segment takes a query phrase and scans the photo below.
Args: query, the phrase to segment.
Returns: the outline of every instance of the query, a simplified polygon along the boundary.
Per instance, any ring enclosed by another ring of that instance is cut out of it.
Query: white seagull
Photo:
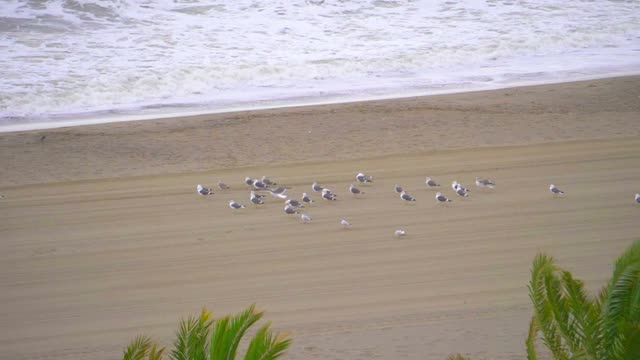
[[[252,191],[250,193],[250,200],[253,204],[257,205],[264,204],[264,200],[262,198],[265,196],[263,195],[259,195]]]
[[[311,217],[305,214],[301,214],[301,216],[300,217],[304,224],[309,223],[312,219]]]
[[[477,187],[488,188],[495,188],[495,183],[493,180],[476,177],[475,183]]]
[[[462,197],[468,197],[469,195],[467,191],[463,188],[462,187],[458,187],[457,191],[456,189],[456,194]]]
[[[249,177],[246,177],[245,180],[245,184],[249,186],[252,186],[254,182],[254,180]]]
[[[304,207],[299,201],[292,199],[290,199],[285,202],[286,205],[289,205],[293,207],[300,208],[304,208]]]
[[[402,229],[399,229],[395,231],[394,234],[397,237],[401,237],[406,235],[406,231]]]
[[[430,177],[426,177],[425,183],[427,187],[433,188],[434,187],[438,187],[441,185],[439,184],[431,178]]]
[[[635,194],[635,202],[639,204],[640,204],[640,193],[636,193],[638,194]]]
[[[285,193],[288,188],[284,187],[279,187],[275,189],[268,189],[269,193],[274,197],[285,199],[288,197]]]
[[[435,196],[435,199],[440,203],[452,202],[451,201],[451,200],[444,196],[441,192],[437,192]]]
[[[400,194],[400,198],[404,201],[408,201],[413,202],[417,200],[413,197],[414,196],[409,195],[406,191],[402,191]]]
[[[348,220],[342,219],[340,223],[341,224],[343,228],[348,229],[349,229],[353,226],[347,221]]]
[[[276,185],[277,185],[277,183],[271,180],[265,176],[264,175],[261,179],[261,181],[265,184],[269,186]]]
[[[554,196],[560,194],[564,194],[564,191],[562,191],[559,189],[553,184],[551,184],[549,188],[549,190]]]
[[[217,184],[218,188],[221,190],[229,190],[230,188],[227,184],[223,183],[220,179]]]
[[[465,192],[469,192],[471,191],[464,187],[463,186],[462,184],[457,182],[458,181],[453,181],[452,184],[452,189],[457,192],[459,188],[465,191]]]
[[[373,177],[371,176],[365,175],[365,174],[361,172],[357,174],[355,179],[360,183],[369,183],[373,182]]]
[[[213,195],[214,193],[212,189],[207,188],[200,184],[197,185],[197,190],[198,194],[202,196]]]
[[[404,191],[404,190],[400,185],[396,184],[394,186],[394,190],[396,193],[400,193]]]
[[[300,213],[296,210],[296,209],[289,205],[285,205],[284,210],[285,213],[289,215],[296,214]]]
[[[357,195],[361,194],[365,194],[366,193],[362,191],[356,187],[352,184],[350,184],[349,190],[352,194]]]
[[[312,185],[312,190],[315,192],[319,192],[323,191],[324,188],[316,182],[315,181]]]
[[[303,193],[302,196],[302,201],[305,203],[309,204],[314,203],[314,200],[310,198],[307,194],[308,193]]]
[[[234,210],[245,208],[245,206],[240,204],[233,200],[232,199],[229,203],[229,207]]]
[[[264,190],[268,188],[268,185],[263,182],[259,180],[254,180],[252,186],[253,184],[254,189],[259,190]]]
[[[322,198],[325,200],[330,200],[334,201],[337,200],[337,196],[330,191],[332,190],[327,189],[323,189],[322,192]]]

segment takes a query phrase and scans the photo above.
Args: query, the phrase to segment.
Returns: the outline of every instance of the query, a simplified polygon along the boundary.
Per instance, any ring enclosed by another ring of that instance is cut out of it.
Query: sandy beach
[[[476,359],[522,359],[531,311],[526,287],[534,254],[544,250],[596,292],[608,279],[614,259],[637,238],[640,209],[632,200],[640,187],[640,76],[436,96],[223,114],[0,134],[0,217],[0,355],[7,359],[117,359],[131,338],[143,332],[168,345],[179,319],[206,306],[220,316],[256,303],[278,330],[289,332],[295,341],[287,359],[442,359],[456,351]],[[297,198],[314,180],[334,190],[340,200],[331,203],[320,200],[304,211],[314,218],[309,225],[282,213],[282,201],[269,197],[265,205],[233,213],[226,204],[232,199],[249,204],[243,177],[266,175],[291,187],[289,194]],[[359,170],[375,176],[375,183],[361,188],[365,194],[355,199],[346,190]],[[433,191],[424,186],[425,175],[437,179],[453,202],[447,206],[436,205]],[[196,195],[195,184],[214,185],[220,178],[233,187],[207,198]],[[469,199],[456,198],[449,185],[455,179],[473,190]],[[404,204],[392,189],[397,182],[418,199],[415,204]],[[498,184],[494,190],[476,189],[473,183],[476,176],[493,178]],[[550,182],[567,191],[565,198],[554,198],[547,190]],[[405,228],[408,236],[398,239],[392,235],[395,229]],[[347,218],[354,227],[345,231],[338,223]]]

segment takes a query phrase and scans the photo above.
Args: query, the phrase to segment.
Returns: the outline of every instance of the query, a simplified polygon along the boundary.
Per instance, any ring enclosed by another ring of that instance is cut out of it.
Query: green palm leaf
[[[174,343],[174,349],[171,353],[172,360],[207,360],[209,345],[207,341],[211,330],[211,313],[204,308],[199,317],[190,317],[186,320],[181,321],[180,328],[176,334],[176,340]]]
[[[134,341],[129,344],[127,348],[124,352],[123,359],[126,360],[142,360],[147,354],[151,345],[151,339],[147,336],[139,336],[134,339]]]
[[[530,321],[530,325],[528,337],[526,342],[527,356],[527,360],[537,360],[537,353],[535,347],[538,329],[535,315]]]
[[[569,356],[562,341],[557,322],[555,321],[553,308],[547,292],[550,288],[553,292],[552,278],[556,268],[553,259],[543,254],[539,254],[534,260],[531,279],[529,286],[530,297],[533,303],[537,326],[542,333],[544,343],[551,351],[555,359],[568,360]]]
[[[275,335],[269,330],[270,324],[268,323],[260,328],[252,340],[247,351],[245,358],[245,360],[273,360],[277,359],[283,355],[285,351],[291,346],[291,340],[285,336]]]

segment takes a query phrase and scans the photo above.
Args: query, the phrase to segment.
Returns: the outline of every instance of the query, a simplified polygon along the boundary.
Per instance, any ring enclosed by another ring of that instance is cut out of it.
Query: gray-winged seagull
[[[325,200],[330,200],[335,201],[337,198],[337,196],[330,191],[332,190],[327,189],[323,189],[322,192],[322,198]]]
[[[413,197],[414,196],[409,195],[406,191],[402,191],[400,194],[400,198],[404,201],[408,201],[412,202],[417,200]]]
[[[290,215],[294,214],[298,214],[299,212],[293,207],[289,205],[285,205],[284,210],[285,213]]]
[[[356,175],[356,181],[358,181],[360,183],[369,183],[373,182],[373,177],[371,176],[365,175],[365,174],[361,172]]]
[[[229,207],[234,210],[245,208],[245,206],[240,204],[233,200],[232,199],[229,203]]]
[[[431,178],[430,177],[426,177],[425,183],[427,187],[433,188],[434,187],[438,187],[441,185],[439,184]]]
[[[549,188],[549,190],[555,197],[555,195],[564,194],[564,191],[562,191],[559,189],[553,184],[551,184]]]
[[[212,189],[207,188],[200,184],[197,185],[197,190],[198,194],[202,196],[213,195],[214,193]]]
[[[495,188],[495,183],[493,180],[476,177],[475,183],[477,187],[486,188]]]
[[[312,185],[312,190],[315,192],[319,192],[323,191],[324,188],[316,182],[315,181]]]
[[[435,196],[435,199],[440,203],[452,202],[451,201],[451,200],[444,196],[441,192],[437,192]]]
[[[362,191],[356,187],[352,184],[350,184],[349,189],[350,193],[354,194],[355,195],[364,194],[366,193]]]
[[[305,203],[309,204],[314,203],[314,200],[310,198],[307,194],[308,193],[303,193],[302,196],[302,201]]]

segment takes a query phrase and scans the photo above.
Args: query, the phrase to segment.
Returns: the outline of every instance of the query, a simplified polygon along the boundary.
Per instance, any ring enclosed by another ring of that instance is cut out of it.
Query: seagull
[[[495,188],[496,183],[492,180],[476,177],[475,183],[477,187],[488,188]]]
[[[349,188],[349,190],[352,194],[356,195],[361,194],[365,194],[365,192],[363,192],[352,184],[351,184]]]
[[[638,194],[635,194],[635,202],[639,204],[640,204],[640,193],[636,193]],[[3,195],[2,197],[4,197]]]
[[[227,190],[231,188],[226,184],[221,181],[218,181],[217,185],[220,190]]]
[[[300,208],[304,208],[304,207],[299,201],[292,199],[290,199],[288,200],[284,203],[293,207]]]
[[[428,177],[426,177],[425,184],[429,187],[438,187],[441,185],[437,183],[432,179],[433,178]]]
[[[322,198],[325,200],[330,200],[335,201],[337,198],[337,196],[330,191],[332,190],[327,189],[323,189],[322,192]]]
[[[394,234],[397,237],[401,237],[406,235],[406,231],[402,229],[399,229],[395,231]]]
[[[284,194],[288,188],[284,187],[279,187],[276,189],[267,189],[269,192],[273,197],[277,197],[282,199],[286,199],[288,196]]]
[[[462,197],[468,197],[469,195],[467,191],[463,188],[462,187],[458,187],[457,191],[456,189],[456,194]]]
[[[296,209],[289,205],[285,205],[284,210],[285,213],[290,215],[293,214],[297,214],[299,213]]]
[[[310,198],[307,194],[308,193],[303,193],[302,196],[302,201],[305,203],[309,204],[314,203],[314,200]]]
[[[457,182],[458,181],[453,181],[452,184],[452,189],[457,192],[459,190],[457,189],[462,189],[466,192],[471,192],[466,188],[464,188],[462,184]]]
[[[229,203],[229,207],[234,210],[245,208],[245,206],[238,203],[233,200],[232,199]]]
[[[254,182],[254,180],[249,177],[246,177],[245,180],[245,184],[249,186],[252,186]]]
[[[257,205],[264,204],[264,200],[262,199],[263,195],[258,195],[252,191],[251,190],[250,196],[250,200],[253,204]]]
[[[278,183],[274,182],[265,176],[264,175],[261,179],[261,183],[262,182],[268,186],[275,185]]]
[[[263,182],[259,180],[254,180],[252,186],[253,184],[254,189],[259,190],[266,190],[268,187],[268,185]]]
[[[564,191],[562,191],[559,189],[553,184],[551,184],[549,188],[550,192],[554,194],[554,195],[563,194],[564,194]]]
[[[311,217],[305,214],[301,214],[300,218],[301,218],[304,224],[309,223],[312,219]]]
[[[312,185],[312,190],[315,192],[319,192],[323,191],[324,188],[316,182],[315,181]]]
[[[253,191],[251,191],[250,194],[251,197],[256,197],[261,199],[265,197],[266,195],[259,194]]]
[[[344,227],[342,228],[349,229],[353,226],[347,221],[348,220],[342,219],[340,223],[340,224]]]
[[[435,196],[435,199],[440,203],[452,202],[451,201],[451,200],[445,197],[441,192],[437,192]]]
[[[198,194],[202,196],[213,195],[214,193],[212,189],[207,188],[200,184],[197,185],[197,190]]]
[[[394,189],[396,193],[400,193],[404,191],[404,190],[400,185],[396,184],[394,185]]]
[[[287,187],[282,186],[275,189],[272,189],[268,190],[272,193],[277,194],[284,194],[288,188],[289,187]]]
[[[400,198],[404,201],[416,201],[416,199],[410,195],[405,191],[402,191],[400,194]]]
[[[373,177],[371,176],[365,175],[365,174],[361,172],[356,175],[356,181],[358,181],[360,183],[368,183],[373,182]]]

